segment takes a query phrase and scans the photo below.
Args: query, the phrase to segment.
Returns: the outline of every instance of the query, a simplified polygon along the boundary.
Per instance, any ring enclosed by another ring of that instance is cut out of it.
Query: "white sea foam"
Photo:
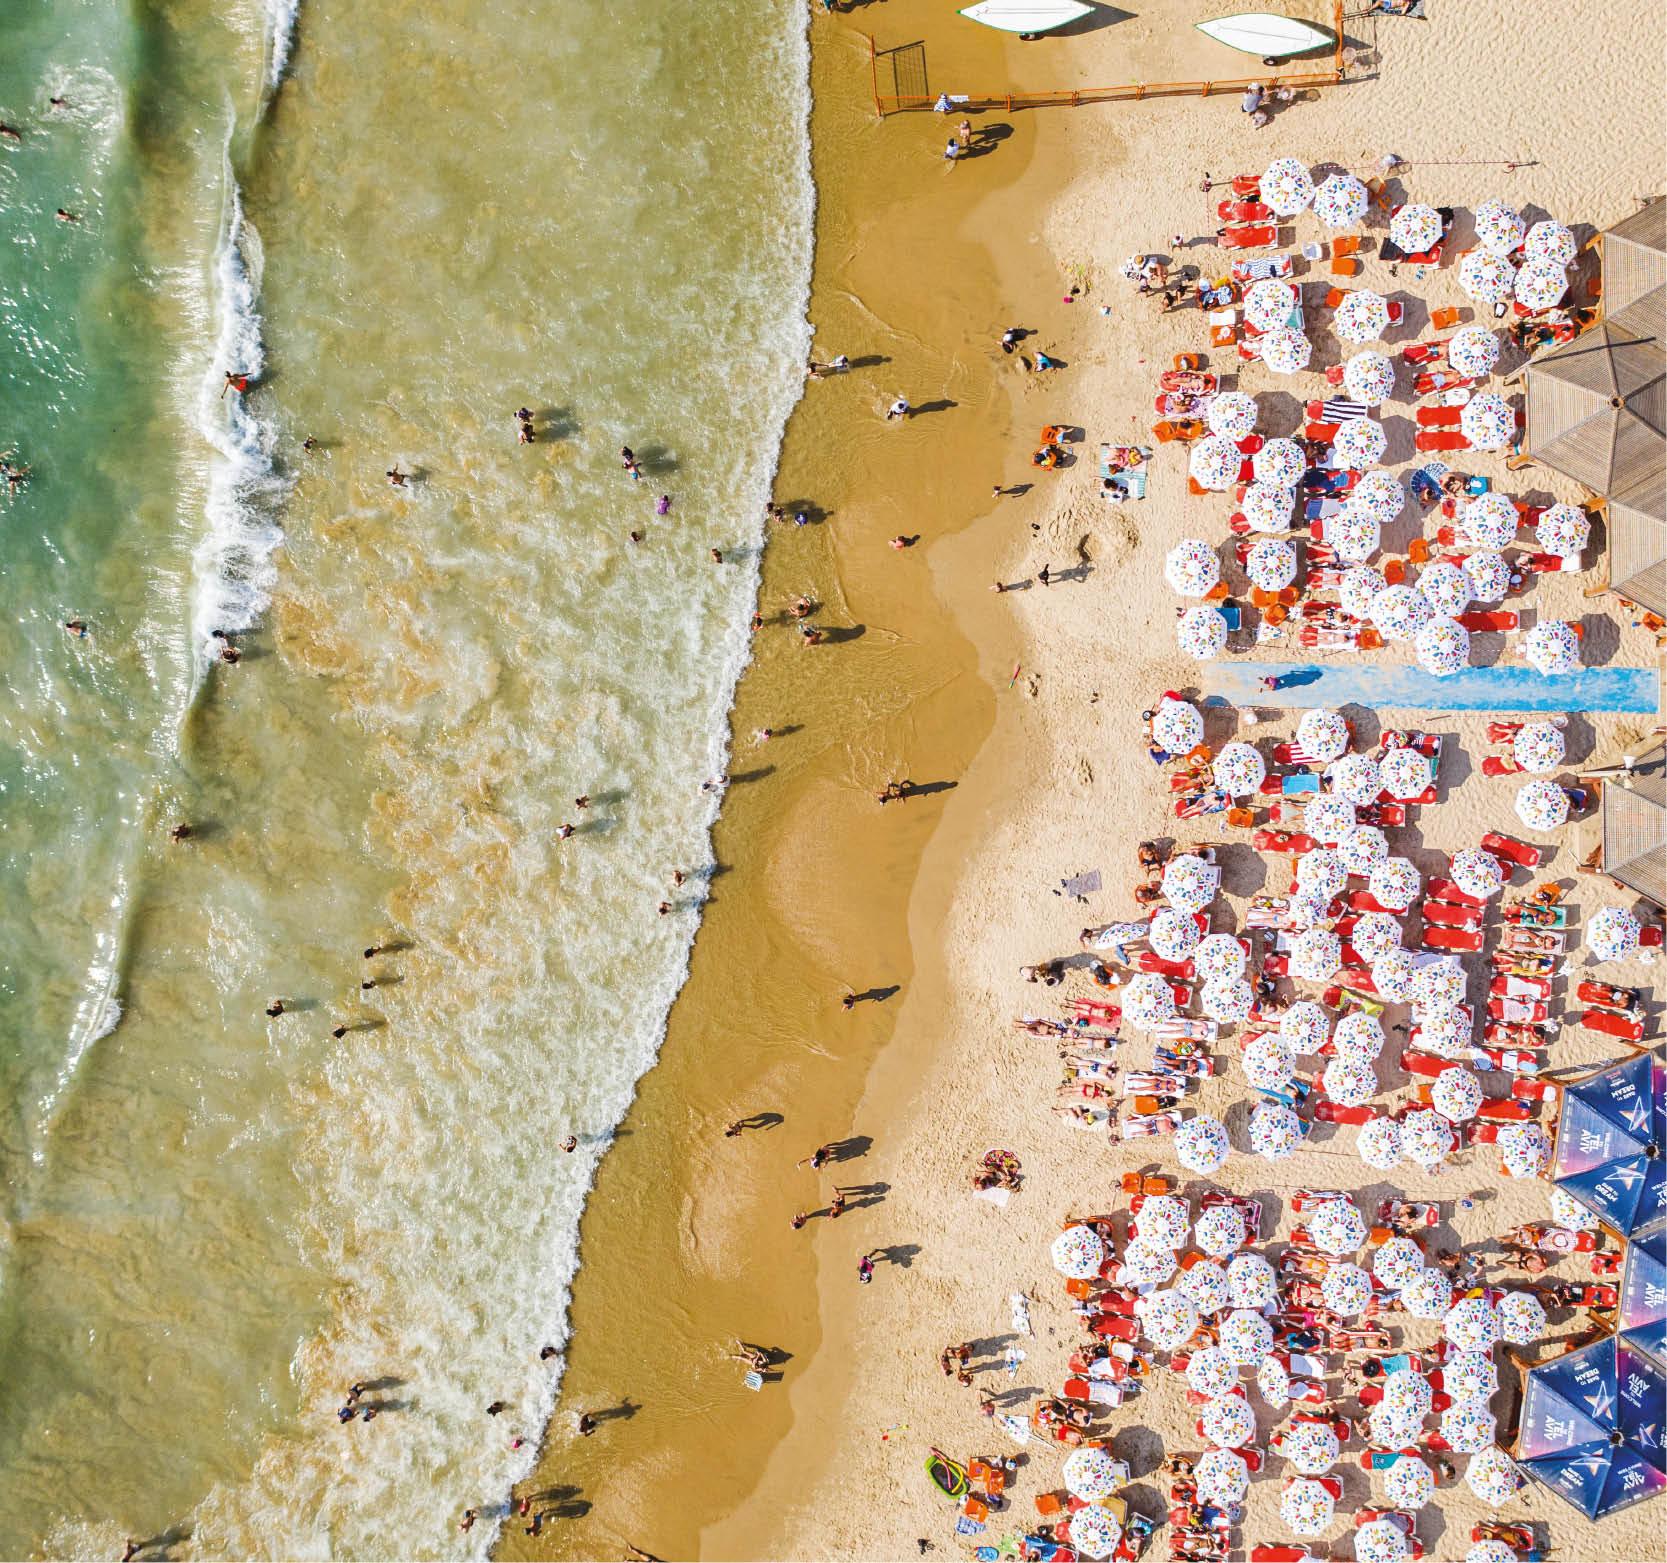
[[[269,89],[276,89],[280,83],[288,64],[293,44],[294,30],[300,7],[300,0],[264,0],[269,22],[269,45],[267,83]]]

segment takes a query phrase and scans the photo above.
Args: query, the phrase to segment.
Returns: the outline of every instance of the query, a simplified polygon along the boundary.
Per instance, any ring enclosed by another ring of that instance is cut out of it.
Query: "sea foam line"
[[[268,90],[275,90],[281,82],[289,61],[293,45],[294,31],[300,7],[300,0],[264,0],[270,26],[267,83]]]

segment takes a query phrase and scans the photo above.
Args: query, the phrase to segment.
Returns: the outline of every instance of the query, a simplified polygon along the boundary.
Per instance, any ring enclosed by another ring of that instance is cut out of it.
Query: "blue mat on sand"
[[[1336,708],[1351,704],[1369,708],[1510,713],[1582,711],[1620,713],[1653,713],[1659,708],[1658,678],[1654,670],[1619,667],[1587,668],[1551,679],[1522,666],[1473,667],[1441,679],[1410,666],[1361,663],[1332,665],[1229,661],[1209,663],[1201,672],[1203,694],[1224,697],[1230,704]],[[1270,676],[1282,680],[1278,690],[1264,689],[1261,680]]]

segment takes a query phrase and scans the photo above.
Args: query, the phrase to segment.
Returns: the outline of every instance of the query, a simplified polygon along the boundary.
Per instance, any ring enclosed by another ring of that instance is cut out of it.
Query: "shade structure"
[[[1573,1231],[1595,1230],[1599,1224],[1599,1217],[1565,1190],[1553,1186],[1548,1192],[1548,1203],[1554,1223]]]
[[[1355,1531],[1352,1544],[1355,1563],[1402,1563],[1412,1555],[1407,1536],[1394,1522],[1380,1519],[1367,1522]]]
[[[1253,1039],[1246,1047],[1240,1059],[1247,1083],[1258,1090],[1281,1090],[1293,1081],[1296,1066],[1295,1055],[1278,1036],[1263,1034]]]
[[[1465,559],[1464,570],[1471,583],[1472,594],[1476,601],[1486,604],[1502,602],[1511,588],[1511,572],[1502,556],[1494,551],[1485,550],[1472,553]]]
[[[1601,237],[1603,296],[1607,310],[1622,311],[1667,283],[1667,203],[1652,201],[1606,231]]]
[[[1259,354],[1262,362],[1271,372],[1282,374],[1296,373],[1306,368],[1312,356],[1312,345],[1302,333],[1286,328],[1281,328],[1267,332],[1258,343]]]
[[[1136,1304],[1136,1312],[1149,1339],[1161,1350],[1173,1350],[1182,1346],[1196,1331],[1201,1320],[1197,1307],[1186,1295],[1172,1289],[1161,1289],[1151,1293]]]
[[[1455,617],[1468,609],[1472,600],[1471,581],[1465,569],[1448,561],[1442,560],[1428,565],[1418,577],[1417,588],[1438,614]]]
[[[1163,870],[1161,886],[1164,897],[1174,906],[1189,911],[1203,910],[1213,902],[1219,890],[1221,870],[1193,853],[1183,853],[1172,858]],[[1162,982],[1154,976],[1153,981]]]
[[[1322,1203],[1309,1218],[1307,1224],[1310,1237],[1315,1246],[1328,1255],[1339,1256],[1355,1252],[1365,1243],[1368,1233],[1367,1223],[1357,1208],[1346,1200],[1330,1200]]]
[[[1524,638],[1524,655],[1531,665],[1543,675],[1550,677],[1573,672],[1579,665],[1580,642],[1571,624],[1557,620],[1543,620],[1532,627]]]
[[[1247,1018],[1254,1006],[1254,992],[1249,983],[1241,978],[1215,978],[1204,983],[1200,991],[1200,1004],[1206,1015],[1224,1024],[1235,1024]]]
[[[1184,596],[1203,597],[1215,587],[1221,578],[1220,560],[1214,548],[1202,539],[1186,538],[1175,545],[1165,557],[1165,578],[1172,589]]]
[[[1052,1247],[1052,1261],[1056,1269],[1071,1279],[1091,1279],[1097,1277],[1105,1259],[1104,1245],[1097,1233],[1091,1227],[1076,1225],[1065,1228],[1054,1240]]]
[[[1246,489],[1239,509],[1253,531],[1267,534],[1284,532],[1290,528],[1297,498],[1294,489],[1260,482],[1252,482]]]
[[[1297,1536],[1319,1536],[1330,1526],[1335,1512],[1335,1501],[1330,1492],[1317,1479],[1301,1478],[1287,1483],[1281,1495],[1280,1516],[1287,1529]]]
[[[1474,210],[1473,219],[1478,244],[1487,252],[1507,257],[1522,245],[1526,230],[1522,219],[1512,208],[1497,200],[1482,201]]]
[[[1373,341],[1380,338],[1389,325],[1389,310],[1387,302],[1382,296],[1368,289],[1357,289],[1346,294],[1333,314],[1333,328],[1337,336],[1344,341],[1357,344]]]
[[[1667,1227],[1632,1239],[1625,1255],[1617,1327],[1625,1344],[1654,1357],[1659,1365],[1667,1366]]]
[[[1430,759],[1420,751],[1409,746],[1401,746],[1391,751],[1380,763],[1380,774],[1384,790],[1394,799],[1409,801],[1421,797],[1434,783],[1434,770]]]
[[[1176,1273],[1177,1265],[1175,1252],[1160,1243],[1141,1238],[1128,1243],[1124,1249],[1119,1275],[1123,1284],[1158,1286],[1169,1280]]]
[[[1267,332],[1286,327],[1297,302],[1296,289],[1290,284],[1271,277],[1251,283],[1245,292],[1243,303],[1244,316],[1248,324],[1258,331]]]
[[[1341,425],[1333,442],[1333,452],[1340,466],[1355,470],[1361,470],[1381,460],[1388,449],[1388,438],[1381,423],[1373,419],[1363,417],[1351,420]]]
[[[1248,393],[1235,391],[1217,394],[1211,399],[1206,414],[1206,423],[1211,433],[1232,440],[1238,440],[1252,433],[1257,422],[1258,410],[1255,398]]]
[[[1242,1366],[1253,1367],[1272,1349],[1274,1339],[1273,1328],[1268,1319],[1252,1308],[1236,1308],[1222,1323],[1219,1334],[1219,1344],[1229,1357]]]
[[[1251,459],[1256,482],[1282,488],[1292,488],[1299,482],[1308,465],[1300,445],[1293,439],[1282,437],[1269,438]]]
[[[1462,1563],[1518,1563],[1518,1555],[1507,1543],[1493,1539],[1485,1539],[1474,1543],[1465,1552]]]
[[[1372,1273],[1386,1286],[1399,1293],[1426,1267],[1422,1251],[1413,1239],[1403,1236],[1394,1236],[1378,1247],[1371,1260]]]
[[[1355,564],[1367,562],[1381,547],[1381,521],[1370,511],[1351,502],[1325,523],[1325,537],[1339,561],[1345,564]]]
[[[1435,1168],[1454,1149],[1456,1142],[1452,1127],[1433,1110],[1419,1110],[1407,1114],[1402,1123],[1402,1142],[1406,1155],[1424,1169]]]
[[[1438,1320],[1443,1318],[1452,1305],[1453,1291],[1451,1284],[1439,1269],[1426,1267],[1413,1276],[1401,1290],[1401,1300],[1408,1313],[1414,1317],[1426,1320]]]
[[[1283,1436],[1282,1452],[1298,1472],[1306,1476],[1321,1477],[1333,1467],[1342,1449],[1331,1426],[1310,1422],[1298,1422],[1289,1427]]]
[[[1228,1506],[1242,1501],[1249,1489],[1249,1473],[1245,1460],[1231,1450],[1216,1448],[1204,1451],[1195,1463],[1194,1476],[1200,1499]]]
[[[1345,888],[1348,871],[1334,850],[1321,847],[1309,852],[1297,860],[1297,883],[1301,888],[1317,895],[1334,896]]]
[[[1301,930],[1321,926],[1331,920],[1333,895],[1315,889],[1299,887],[1288,899],[1285,917],[1286,924],[1293,930]]]
[[[1597,1072],[1565,1088],[1551,1175],[1557,1185],[1625,1236],[1647,1235],[1667,1222],[1667,1181],[1664,1177],[1664,1134],[1667,1130],[1667,1068],[1658,1056],[1642,1054]]]
[[[1271,1355],[1263,1358],[1257,1367],[1255,1376],[1258,1390],[1266,1404],[1277,1408],[1287,1405],[1290,1399],[1290,1373],[1278,1357]]]
[[[1337,845],[1338,855],[1350,875],[1367,876],[1380,863],[1387,860],[1389,851],[1386,837],[1379,828],[1367,825],[1356,825],[1343,835]]]
[[[1387,588],[1383,575],[1369,565],[1357,565],[1348,569],[1343,575],[1339,589],[1340,603],[1346,612],[1357,618],[1369,617],[1377,599]]]
[[[1114,1516],[1102,1507],[1088,1506],[1077,1511],[1070,1519],[1068,1531],[1072,1547],[1084,1557],[1097,1560],[1109,1558],[1118,1546],[1122,1536],[1122,1527]]]
[[[1519,522],[1519,515],[1515,504],[1505,495],[1493,489],[1464,504],[1459,516],[1459,529],[1465,546],[1479,549],[1498,550],[1510,545],[1515,539]]]
[[[1422,1049],[1450,1058],[1466,1056],[1474,1033],[1474,1019],[1470,1012],[1456,1002],[1422,1008],[1420,1015],[1419,1045]],[[1439,1101],[1434,1104],[1444,1116],[1455,1122],[1474,1114],[1475,1107],[1465,1114],[1459,1105],[1466,1100],[1466,1095],[1454,1095],[1446,1105]],[[1451,1092],[1466,1093],[1467,1087],[1455,1084],[1448,1088]],[[1459,1110],[1457,1118],[1449,1107]]]
[[[1443,227],[1440,215],[1433,207],[1418,203],[1408,203],[1397,210],[1391,218],[1389,235],[1391,242],[1403,251],[1411,254],[1422,253],[1432,248],[1441,239]]]
[[[1536,312],[1552,308],[1563,298],[1567,291],[1568,281],[1566,271],[1560,266],[1531,261],[1519,270],[1513,284],[1513,291],[1516,301],[1529,311]]]
[[[1290,970],[1293,977],[1310,982],[1329,982],[1342,964],[1341,938],[1334,932],[1316,928],[1301,933],[1292,943],[1290,955]]]
[[[1360,915],[1349,940],[1357,953],[1369,962],[1389,950],[1402,947],[1404,932],[1398,919],[1390,912],[1371,912]]]
[[[1242,1245],[1246,1236],[1244,1217],[1235,1206],[1211,1206],[1201,1213],[1194,1227],[1194,1241],[1203,1252],[1218,1257],[1228,1257]]]
[[[1363,1162],[1375,1170],[1387,1171],[1398,1165],[1403,1158],[1400,1126],[1394,1119],[1378,1118],[1361,1126],[1356,1139],[1356,1148]]]
[[[1450,1351],[1443,1364],[1443,1388],[1455,1404],[1474,1399],[1485,1401],[1497,1391],[1499,1383],[1497,1367],[1490,1351],[1472,1352]]]
[[[1522,1478],[1515,1464],[1498,1446],[1483,1451],[1472,1459],[1465,1473],[1466,1483],[1481,1500],[1496,1508],[1510,1501],[1520,1489]]]
[[[1177,620],[1177,646],[1186,654],[1198,660],[1206,660],[1219,654],[1226,646],[1229,630],[1224,616],[1215,608],[1201,606],[1189,609]]]
[[[1371,617],[1378,630],[1388,639],[1396,641],[1412,640],[1423,627],[1435,617],[1435,608],[1415,587],[1403,584],[1388,587],[1377,596],[1372,605]]]
[[[1436,1110],[1455,1124],[1467,1121],[1475,1116],[1484,1096],[1480,1079],[1469,1070],[1460,1066],[1442,1071],[1431,1088],[1431,1101]]]
[[[1314,200],[1315,188],[1307,168],[1296,158],[1284,157],[1273,161],[1261,178],[1259,186],[1261,200],[1279,216],[1292,217],[1306,209]]]
[[[1516,414],[1507,401],[1497,393],[1483,392],[1472,397],[1461,410],[1460,431],[1476,449],[1484,451],[1500,450],[1509,444],[1516,430]]]
[[[1448,342],[1447,355],[1449,366],[1459,373],[1478,379],[1490,373],[1497,363],[1500,351],[1499,340],[1493,332],[1479,326],[1466,326],[1455,332]]]
[[[1075,1449],[1066,1459],[1062,1471],[1062,1478],[1067,1491],[1075,1496],[1091,1502],[1112,1495],[1119,1485],[1127,1467],[1112,1456],[1109,1450],[1094,1444]]]
[[[1353,801],[1335,794],[1326,794],[1314,799],[1304,812],[1304,825],[1307,832],[1324,845],[1334,846],[1355,826],[1357,807]]]
[[[1316,188],[1312,203],[1313,212],[1325,226],[1332,228],[1344,228],[1357,224],[1367,209],[1368,193],[1363,183],[1353,175],[1345,173],[1333,173]]]
[[[1451,874],[1454,881],[1465,894],[1484,899],[1496,893],[1504,882],[1505,876],[1497,858],[1479,848],[1466,848],[1454,853],[1450,857]]]
[[[1536,525],[1535,535],[1542,549],[1565,558],[1578,557],[1588,544],[1590,536],[1590,521],[1581,507],[1569,504],[1556,504],[1545,509]]]
[[[1322,1006],[1310,1000],[1299,1000],[1288,1007],[1280,1019],[1280,1040],[1295,1053],[1316,1053],[1326,1041],[1330,1025],[1328,1014]]]
[[[1229,488],[1237,477],[1243,458],[1236,444],[1231,440],[1212,434],[1200,439],[1192,446],[1188,460],[1190,476],[1203,488],[1220,491]]]
[[[1141,1240],[1159,1243],[1173,1250],[1182,1246],[1186,1241],[1190,1226],[1190,1210],[1186,1199],[1173,1195],[1159,1195],[1146,1200],[1142,1204],[1137,1223]]]
[[[1391,1002],[1404,1002],[1410,999],[1412,977],[1414,968],[1411,954],[1404,949],[1391,949],[1372,962],[1371,973],[1374,988],[1379,996]]]
[[[1519,1345],[1531,1345],[1541,1339],[1547,1331],[1548,1323],[1545,1309],[1537,1297],[1529,1293],[1518,1291],[1506,1292],[1499,1302],[1498,1311],[1502,1339],[1507,1343]]]
[[[1632,913],[1622,908],[1604,907],[1595,913],[1586,928],[1586,945],[1594,960],[1603,961],[1626,959],[1633,955],[1640,945],[1641,925]]]
[[[1566,751],[1566,742],[1562,730],[1548,722],[1527,722],[1519,729],[1512,742],[1512,754],[1517,763],[1531,773],[1542,774],[1552,771],[1563,762]]]
[[[1239,1364],[1219,1346],[1211,1345],[1191,1354],[1186,1371],[1186,1379],[1191,1389],[1210,1398],[1218,1398],[1230,1392],[1238,1384]]]
[[[1332,1044],[1338,1056],[1353,1057],[1369,1063],[1380,1055],[1386,1039],[1382,1022],[1366,1011],[1357,1011],[1340,1018],[1332,1038]]]
[[[1342,1107],[1361,1106],[1377,1093],[1377,1078],[1371,1065],[1357,1059],[1335,1058],[1327,1062],[1321,1079],[1325,1095]]]
[[[1371,1441],[1381,1446],[1392,1447],[1409,1445],[1420,1438],[1423,1418],[1416,1410],[1383,1401],[1371,1408],[1368,1424]]]
[[[1393,911],[1407,911],[1419,896],[1421,882],[1415,866],[1405,857],[1388,857],[1373,867],[1368,877],[1369,892],[1379,904]],[[1380,952],[1380,958],[1395,952],[1395,946]]]
[[[1499,1323],[1496,1308],[1481,1295],[1461,1299],[1450,1308],[1443,1322],[1443,1333],[1452,1345],[1461,1350],[1486,1350],[1499,1340]]]
[[[1189,703],[1165,696],[1154,710],[1151,728],[1152,739],[1161,749],[1171,754],[1186,754],[1204,741],[1204,725],[1201,712]]]
[[[1361,477],[1350,498],[1350,504],[1369,515],[1383,525],[1388,525],[1399,517],[1406,505],[1406,490],[1401,481],[1388,471],[1374,468]]]
[[[1422,1507],[1433,1498],[1435,1491],[1434,1472],[1420,1459],[1404,1455],[1384,1474],[1384,1493],[1396,1507],[1415,1510]]]
[[[1192,915],[1173,908],[1162,908],[1154,916],[1148,930],[1148,944],[1151,950],[1162,959],[1172,961],[1184,960],[1195,949],[1201,938],[1197,923]]]
[[[1172,992],[1169,985],[1162,977],[1155,974],[1143,973],[1133,978],[1122,990],[1121,1005],[1124,1019],[1139,1029],[1150,1030],[1175,1016],[1176,1011]]]
[[[1248,958],[1245,948],[1236,937],[1223,933],[1215,933],[1203,937],[1193,955],[1196,971],[1207,981],[1213,978],[1234,978],[1242,975]]]
[[[1492,1446],[1497,1430],[1496,1420],[1483,1400],[1470,1400],[1454,1403],[1441,1413],[1440,1433],[1456,1453],[1476,1454]]]
[[[1351,754],[1338,761],[1327,773],[1336,794],[1360,806],[1370,805],[1376,801],[1384,789],[1381,768],[1377,760],[1368,754]]]
[[[1224,1268],[1220,1264],[1194,1263],[1191,1267],[1178,1273],[1174,1280],[1175,1289],[1191,1300],[1201,1315],[1210,1315],[1226,1309],[1230,1304],[1230,1292]]]
[[[1264,590],[1276,592],[1295,581],[1297,573],[1297,554],[1289,543],[1277,538],[1263,538],[1251,546],[1246,559],[1246,575],[1253,585]]]
[[[1469,664],[1470,633],[1452,617],[1436,617],[1422,627],[1413,639],[1420,667],[1435,677],[1447,677],[1456,674]]]
[[[1176,1156],[1181,1165],[1201,1175],[1208,1175],[1219,1169],[1229,1153],[1230,1144],[1225,1127],[1216,1119],[1207,1115],[1198,1115],[1184,1122],[1175,1133],[1174,1142]]]
[[[1460,286],[1467,295],[1481,303],[1499,303],[1511,298],[1516,269],[1508,260],[1479,248],[1464,255],[1460,262],[1458,276]]]
[[[1296,733],[1297,743],[1305,752],[1321,762],[1329,762],[1338,758],[1346,751],[1349,740],[1348,724],[1336,711],[1316,707],[1305,712],[1299,721]]]
[[[1572,264],[1576,258],[1577,248],[1572,232],[1563,224],[1554,220],[1546,219],[1535,223],[1527,230],[1522,247],[1529,262],[1563,268]]]
[[[1542,833],[1548,833],[1559,828],[1567,821],[1569,814],[1569,800],[1565,790],[1545,778],[1536,778],[1519,787],[1514,806],[1518,817],[1527,829]]]
[[[1510,1123],[1502,1126],[1496,1142],[1500,1152],[1502,1168],[1512,1178],[1537,1177],[1543,1173],[1552,1159],[1553,1149],[1546,1130],[1536,1123]]]
[[[1388,400],[1394,392],[1394,369],[1391,360],[1381,353],[1363,351],[1352,356],[1346,363],[1344,373],[1344,387],[1351,397],[1369,406],[1376,406]]]
[[[1262,1102],[1252,1110],[1249,1127],[1251,1151],[1269,1161],[1280,1161],[1294,1154],[1302,1142],[1305,1130],[1302,1121],[1292,1109],[1278,1103]]]
[[[1667,902],[1667,763],[1659,752],[1630,771],[1625,785],[1615,779],[1604,787],[1602,797],[1602,865],[1604,872],[1660,906]]]
[[[1259,1310],[1274,1302],[1279,1294],[1277,1276],[1271,1263],[1258,1253],[1242,1253],[1233,1257],[1227,1267],[1233,1305],[1237,1309]],[[1268,1338],[1271,1342],[1271,1327]]]
[[[1201,1418],[1204,1437],[1212,1443],[1225,1448],[1241,1447],[1253,1439],[1256,1431],[1255,1414],[1248,1401],[1239,1395],[1230,1395],[1211,1402],[1204,1407]]]
[[[1465,1001],[1466,981],[1462,966],[1457,957],[1449,955],[1426,961],[1417,967],[1412,976],[1411,985],[1412,1002],[1421,1006],[1430,1007],[1454,1005]]]
[[[1371,1279],[1367,1272],[1352,1263],[1335,1261],[1328,1265],[1322,1279],[1322,1293],[1325,1306],[1340,1315],[1351,1316],[1359,1314],[1367,1305],[1373,1293]]]
[[[1548,1486],[1593,1520],[1658,1495],[1667,1485],[1667,1460],[1662,1441],[1662,1406],[1667,1403],[1667,1379],[1655,1362],[1623,1340],[1611,1337],[1533,1368],[1527,1373],[1516,1456],[1524,1473]]]

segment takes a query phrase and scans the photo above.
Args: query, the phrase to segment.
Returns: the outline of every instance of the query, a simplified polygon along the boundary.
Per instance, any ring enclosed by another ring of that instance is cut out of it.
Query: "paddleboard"
[[[1251,12],[1238,14],[1195,24],[1197,29],[1226,46],[1262,59],[1283,58],[1333,44],[1334,35],[1328,30],[1312,24],[1279,14]]]
[[[1050,31],[1091,14],[1093,7],[1075,0],[983,0],[977,4],[961,10],[958,14],[987,26],[1010,33],[1027,34]]]

